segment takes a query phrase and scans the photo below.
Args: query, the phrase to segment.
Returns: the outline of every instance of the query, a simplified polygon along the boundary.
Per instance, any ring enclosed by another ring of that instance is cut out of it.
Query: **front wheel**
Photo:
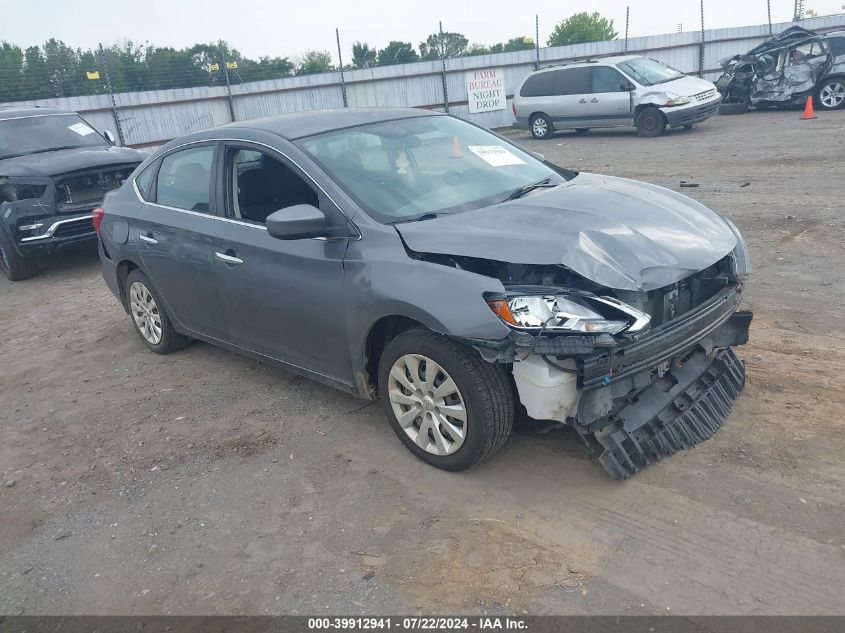
[[[637,133],[641,137],[651,138],[660,136],[665,130],[667,123],[665,116],[657,107],[650,106],[643,109],[638,116],[636,122]]]
[[[553,123],[547,115],[543,114],[538,114],[533,116],[530,122],[530,130],[533,138],[542,140],[550,138],[554,131]]]
[[[422,329],[411,329],[402,333],[388,343],[379,362],[379,392],[384,410],[396,434],[409,450],[428,464],[448,471],[460,471],[471,467],[497,452],[510,434],[514,417],[514,401],[512,389],[503,365],[485,362],[473,349],[461,345],[441,335]]]
[[[845,79],[841,78],[831,78],[822,83],[818,91],[817,100],[820,109],[827,110],[833,110],[841,108],[845,105]]]
[[[38,262],[33,258],[21,257],[10,240],[0,227],[0,267],[10,281],[20,281],[35,276],[38,272]]]

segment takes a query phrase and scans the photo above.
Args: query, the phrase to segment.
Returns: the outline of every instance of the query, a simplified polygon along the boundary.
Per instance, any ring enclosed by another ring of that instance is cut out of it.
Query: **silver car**
[[[688,76],[662,62],[639,56],[620,56],[570,63],[534,71],[523,80],[513,99],[515,127],[529,130],[535,139],[549,139],[556,129],[573,129],[581,133],[597,127],[635,126],[640,137],[655,137],[661,135],[667,126],[690,128],[714,115],[718,110],[721,98],[714,84],[705,80]]]

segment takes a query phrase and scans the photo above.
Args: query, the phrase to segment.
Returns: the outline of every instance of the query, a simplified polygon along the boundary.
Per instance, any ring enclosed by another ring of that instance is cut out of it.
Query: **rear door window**
[[[554,80],[555,72],[543,72],[530,76],[524,83],[520,91],[520,96],[525,97],[535,97],[550,96],[554,94]]]
[[[210,213],[211,178],[215,148],[215,145],[207,145],[174,152],[162,158],[156,185],[156,203],[163,205],[196,212]]]
[[[591,68],[587,67],[561,70],[555,72],[555,94],[560,96],[569,95],[588,94],[591,89]]]
[[[831,52],[834,56],[838,56],[845,55],[845,37],[832,37],[827,40]]]

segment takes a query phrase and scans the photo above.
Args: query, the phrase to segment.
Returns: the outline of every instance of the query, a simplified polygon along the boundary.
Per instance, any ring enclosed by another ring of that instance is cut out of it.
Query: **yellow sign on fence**
[[[215,63],[207,65],[207,69],[210,71],[219,71],[219,64]]]
[[[85,74],[87,75],[87,79],[92,80],[96,80],[100,79],[100,75],[99,71],[89,71]]]
[[[226,67],[229,69],[237,69],[238,67],[238,65],[236,61],[231,61],[233,62],[226,62]]]

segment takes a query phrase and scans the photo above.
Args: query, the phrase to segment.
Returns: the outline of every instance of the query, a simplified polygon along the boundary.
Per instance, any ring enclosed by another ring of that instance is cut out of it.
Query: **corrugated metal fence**
[[[227,87],[221,86],[115,94],[117,109],[113,111],[109,95],[73,97],[23,102],[15,105],[53,105],[80,112],[98,129],[115,130],[118,121],[127,146],[152,147],[187,133],[231,122]],[[632,38],[628,40],[627,53],[653,57],[689,74],[699,74],[713,81],[720,73],[718,60],[750,49],[770,37],[768,24],[704,31],[704,44],[700,31]],[[442,68],[440,60],[348,71],[344,74],[349,107],[420,107],[444,110],[444,97]],[[240,84],[231,86],[231,104],[237,121],[292,111],[343,107],[340,72],[319,74]],[[535,68],[536,50],[526,51],[455,58],[446,60],[446,85],[450,113],[490,128],[509,126],[513,121],[510,109],[474,114],[468,114],[465,72],[488,68],[503,69],[508,100],[524,76]],[[626,51],[623,39],[585,44],[539,49],[540,67],[573,59],[621,54]],[[803,20],[800,24],[806,28],[822,31],[845,29],[845,14]],[[775,34],[795,23],[773,24]]]

